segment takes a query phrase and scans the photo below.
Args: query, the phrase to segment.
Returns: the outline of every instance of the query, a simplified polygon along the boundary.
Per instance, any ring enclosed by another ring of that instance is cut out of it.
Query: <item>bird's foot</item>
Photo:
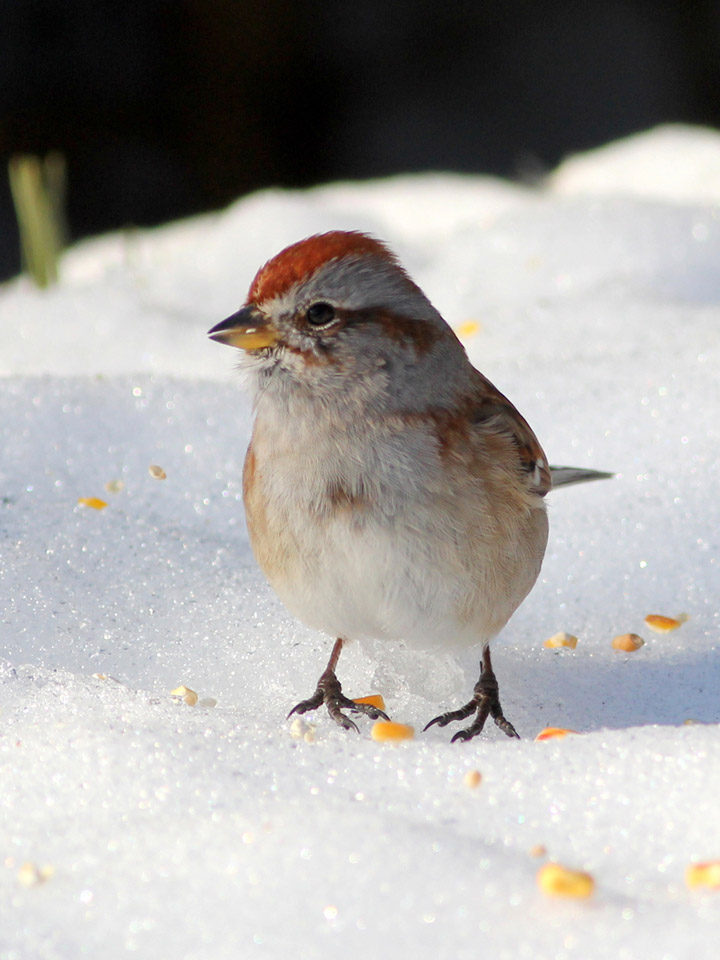
[[[503,715],[499,697],[499,688],[493,670],[484,670],[479,681],[475,686],[472,700],[458,709],[444,713],[434,718],[425,726],[424,731],[436,724],[442,728],[452,722],[461,721],[475,713],[475,718],[469,726],[459,731],[452,737],[451,742],[466,741],[476,736],[482,731],[488,716],[492,717],[499,728],[509,737],[520,739],[514,727]]]
[[[324,704],[333,720],[345,729],[353,729],[359,732],[356,724],[342,712],[342,708],[355,713],[361,713],[373,719],[389,719],[383,710],[369,704],[359,704],[343,695],[341,685],[332,669],[327,669],[321,676],[314,693],[309,699],[300,702],[289,712],[288,717],[294,714],[302,714],[319,708]]]

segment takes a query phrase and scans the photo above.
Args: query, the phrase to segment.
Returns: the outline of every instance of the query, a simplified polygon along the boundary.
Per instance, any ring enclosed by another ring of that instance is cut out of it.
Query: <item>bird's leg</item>
[[[326,668],[319,679],[315,692],[310,698],[299,703],[289,712],[288,717],[295,713],[302,714],[316,709],[325,704],[332,719],[343,728],[358,730],[357,725],[342,712],[341,707],[353,712],[366,714],[373,719],[381,718],[388,720],[387,715],[380,709],[368,704],[358,704],[343,695],[341,685],[336,676],[335,671],[344,641],[341,637],[335,641],[331,655]]]
[[[431,720],[424,729],[436,724],[442,727],[452,722],[462,720],[476,712],[475,719],[468,727],[457,732],[452,738],[451,742],[470,740],[481,732],[489,714],[507,736],[520,739],[513,725],[504,717],[500,703],[498,683],[491,665],[489,646],[483,649],[481,665],[481,675],[474,688],[472,700],[460,708],[440,715]]]

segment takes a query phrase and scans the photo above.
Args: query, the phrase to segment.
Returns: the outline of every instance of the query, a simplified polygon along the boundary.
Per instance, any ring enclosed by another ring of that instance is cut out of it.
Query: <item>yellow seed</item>
[[[563,728],[547,727],[540,731],[535,738],[535,741],[542,741],[555,738],[562,738],[569,734],[577,734],[577,731],[569,729]]]
[[[476,789],[480,784],[482,780],[482,774],[477,770],[469,770],[464,777],[464,782],[467,787],[471,789]]]
[[[545,641],[543,646],[547,648],[566,648],[575,649],[577,645],[578,639],[576,636],[563,632],[559,632],[554,635]]]
[[[29,861],[22,864],[18,871],[17,876],[18,881],[22,886],[29,887],[37,886],[45,882],[53,876],[54,872],[54,868],[48,865],[40,867]]]
[[[539,858],[547,856],[547,848],[542,844],[537,844],[533,846],[528,850],[528,855],[534,858]]]
[[[678,619],[656,614],[650,614],[645,617],[645,624],[654,631],[660,633],[668,633],[678,628],[687,618],[687,616],[676,618]]]
[[[198,699],[198,694],[188,687],[184,685],[180,685],[172,691],[170,695],[179,701],[182,701],[191,706],[197,705]]]
[[[315,727],[299,716],[295,716],[290,725],[290,734],[293,739],[304,739],[308,742],[312,742],[314,738]]]
[[[123,686],[123,684],[116,678],[106,674],[102,673],[95,673],[91,675],[95,679],[103,681],[103,682],[108,681]]]
[[[381,710],[385,711],[385,703],[382,695],[377,694],[373,695],[358,698],[354,698],[354,702],[358,704],[364,704],[373,706]]]
[[[570,869],[555,863],[547,863],[538,871],[537,878],[538,885],[542,892],[549,896],[580,899],[589,897],[593,894],[595,885],[593,877],[587,873]]]
[[[104,501],[96,497],[90,497],[88,498],[82,497],[78,499],[78,503],[87,507],[98,510],[104,509],[108,504]]]
[[[371,729],[371,736],[374,741],[381,742],[408,739],[414,738],[414,727],[390,721],[378,720]]]
[[[627,634],[619,635],[614,638],[612,642],[612,646],[615,650],[625,652],[634,652],[644,645],[644,640],[639,636],[628,632]]]
[[[158,479],[166,479],[167,475],[164,469],[157,465],[153,464],[149,466],[149,472],[152,477]]]
[[[123,481],[119,479],[116,479],[108,481],[104,484],[104,489],[109,493],[113,494],[117,494],[123,490],[125,485]]]
[[[481,324],[475,320],[467,320],[460,323],[456,328],[457,335],[460,339],[469,338],[480,332],[481,328]]]
[[[687,885],[691,888],[706,887],[712,889],[720,889],[720,860],[691,864],[686,868],[685,877]]]

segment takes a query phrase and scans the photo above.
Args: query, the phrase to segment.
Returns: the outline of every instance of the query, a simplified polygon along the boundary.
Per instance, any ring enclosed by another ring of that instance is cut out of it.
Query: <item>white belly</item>
[[[335,637],[350,639],[400,639],[411,645],[426,649],[466,646],[487,641],[501,629],[537,579],[545,544],[547,524],[544,508],[527,515],[521,527],[500,540],[471,535],[459,543],[450,533],[451,522],[444,523],[440,513],[421,507],[390,522],[385,518],[356,518],[349,507],[332,519],[312,517],[298,512],[286,517],[284,544],[289,547],[289,561],[278,569],[265,571],[273,587],[290,611],[308,625]]]
[[[427,648],[444,645],[450,642],[477,642],[477,626],[460,623],[452,598],[459,584],[448,582],[436,566],[434,570],[421,550],[416,549],[393,529],[351,530],[346,522],[337,522],[316,536],[314,544],[308,544],[313,568],[300,577],[272,579],[272,584],[287,607],[303,622],[330,635],[353,639],[402,639],[411,644]]]
[[[402,446],[395,449],[392,435],[385,443],[362,447],[362,438],[356,438],[353,459],[338,460],[336,448],[313,437],[303,444],[296,435],[292,444],[281,443],[282,430],[256,431],[253,441],[254,490],[246,490],[246,509],[253,550],[270,583],[291,612],[308,625],[335,637],[349,639],[398,639],[428,649],[486,642],[502,628],[537,579],[547,537],[547,521],[543,501],[533,497],[533,507],[499,496],[465,472],[454,478],[440,461],[436,448],[421,431],[414,437],[402,434]]]

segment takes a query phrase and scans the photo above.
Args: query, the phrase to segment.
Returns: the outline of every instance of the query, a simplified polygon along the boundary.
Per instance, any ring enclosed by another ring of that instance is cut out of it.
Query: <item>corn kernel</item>
[[[690,864],[687,868],[685,874],[686,884],[691,888],[706,887],[712,889],[720,889],[720,860]]]
[[[82,497],[78,499],[78,504],[97,510],[101,510],[108,506],[108,503],[96,497]]]
[[[315,737],[315,727],[299,716],[295,716],[290,725],[290,734],[292,738],[298,740],[303,739],[307,742],[313,742]]]
[[[535,741],[542,741],[555,738],[562,738],[569,734],[577,734],[577,731],[564,728],[546,727],[538,733],[539,734],[535,737]]]
[[[645,617],[645,624],[654,631],[660,633],[668,633],[678,628],[687,618],[687,616],[674,618],[656,614],[650,614]]]
[[[390,721],[378,720],[371,729],[371,738],[377,742],[395,741],[397,740],[410,739],[414,737],[414,727]]]
[[[543,646],[547,648],[566,648],[575,649],[577,645],[578,639],[576,636],[563,632],[559,632],[554,635],[545,641]]]
[[[644,645],[644,640],[639,636],[628,632],[627,634],[619,635],[614,638],[612,642],[612,646],[615,650],[625,652],[634,652]]]
[[[363,704],[373,706],[381,710],[385,711],[385,703],[382,695],[378,694],[357,698],[354,698],[354,702],[358,704]]]
[[[41,885],[52,877],[54,873],[54,868],[48,865],[40,867],[29,861],[22,864],[18,871],[17,876],[18,882],[25,887],[31,887]]]
[[[179,701],[182,701],[191,706],[195,706],[198,701],[198,695],[196,692],[184,685],[180,685],[172,691],[170,695]]]
[[[472,320],[467,320],[460,323],[456,328],[457,335],[460,339],[469,338],[476,335],[481,329],[481,325],[478,321]]]
[[[549,896],[580,899],[589,897],[593,894],[595,885],[593,877],[587,873],[570,869],[555,863],[547,863],[538,871],[537,878],[538,885],[542,892]]]

